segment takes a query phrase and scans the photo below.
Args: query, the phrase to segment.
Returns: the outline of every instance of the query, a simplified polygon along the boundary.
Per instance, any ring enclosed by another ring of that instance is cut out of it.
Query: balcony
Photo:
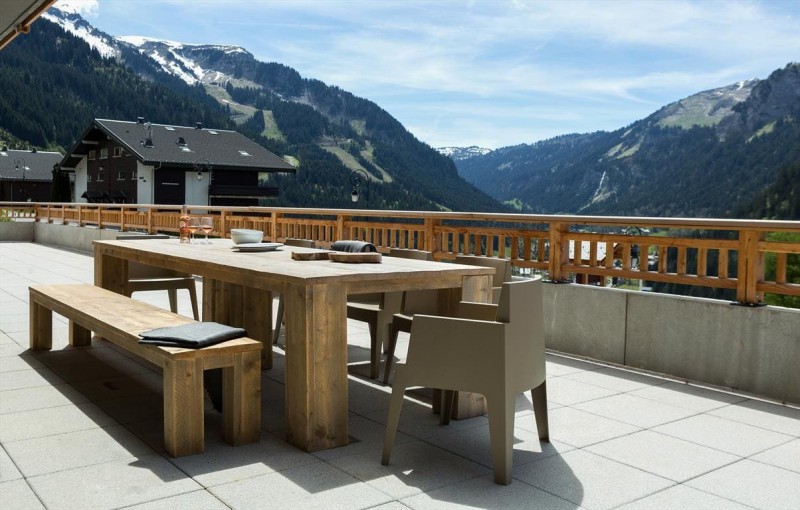
[[[485,416],[455,421],[441,428],[425,391],[408,396],[391,465],[379,465],[390,389],[365,378],[369,347],[368,332],[362,323],[349,323],[350,445],[309,455],[284,442],[282,349],[275,348],[275,367],[262,374],[262,440],[256,444],[232,448],[223,442],[221,416],[206,405],[206,454],[174,459],[163,453],[160,374],[101,342],[87,348],[67,348],[67,323],[56,318],[52,352],[28,352],[28,286],[37,283],[93,282],[93,261],[90,254],[30,240],[10,242],[5,235],[0,248],[0,504],[5,508],[250,508],[255,507],[408,508],[797,508],[800,503],[800,409],[751,393],[687,382],[685,377],[627,369],[617,362],[597,362],[551,351],[547,358],[551,443],[538,444],[529,396],[518,396],[515,433],[514,482],[506,488],[492,484],[488,426]],[[669,311],[658,301],[662,313],[715,305],[708,300],[697,301],[575,285],[549,285],[553,300],[576,311],[574,316],[560,316],[559,329],[572,329],[560,351],[588,336],[633,339],[627,329],[656,320],[656,316],[635,324],[611,315],[606,322],[576,320],[598,301],[608,307],[597,313],[637,314],[637,299],[676,299],[684,308]],[[166,293],[141,293],[136,297],[167,308]],[[39,241],[66,227],[37,222]],[[103,230],[70,228],[68,238],[73,239]],[[783,363],[797,367],[796,351],[787,350]],[[731,307],[751,315],[773,308]],[[776,320],[787,326],[797,317],[790,311]],[[181,312],[190,315],[188,299],[180,302]],[[587,346],[600,355],[605,342]],[[621,347],[623,356],[636,352],[628,345]],[[397,355],[403,358],[405,344],[401,341]],[[695,345],[708,339],[689,338]]]

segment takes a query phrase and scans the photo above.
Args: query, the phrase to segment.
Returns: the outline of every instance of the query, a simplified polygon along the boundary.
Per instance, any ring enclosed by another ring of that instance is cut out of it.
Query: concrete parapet
[[[93,247],[92,242],[95,240],[113,240],[119,232],[118,230],[106,229],[100,229],[93,227],[84,227],[73,225],[52,224],[43,222],[35,222],[33,232],[33,241],[37,243],[45,244],[63,247],[86,252],[93,252]]]
[[[4,221],[0,223],[0,242],[32,242],[34,238],[34,228],[35,222],[31,221]]]
[[[800,310],[769,306],[763,307],[735,306],[723,301],[689,297],[631,292],[628,298],[626,349],[625,365],[768,396],[783,401],[800,403]]]
[[[625,364],[625,340],[627,292],[617,289],[607,289],[593,286],[566,284],[549,284],[544,286],[544,303],[545,333],[548,348],[566,353],[570,353],[619,364]]]

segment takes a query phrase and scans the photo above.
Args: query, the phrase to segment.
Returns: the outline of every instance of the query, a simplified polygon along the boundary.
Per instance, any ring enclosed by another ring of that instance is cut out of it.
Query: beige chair
[[[284,301],[282,293],[278,298],[278,307],[275,324],[273,343],[277,344],[279,339],[281,327],[284,323],[283,319],[284,311]],[[287,246],[291,246],[307,248],[316,248],[316,242],[313,240],[286,238],[283,244]]]
[[[170,304],[170,310],[174,313],[178,313],[177,294],[177,289],[185,289],[189,291],[194,320],[200,320],[198,306],[196,286],[193,275],[130,261],[128,265],[128,281],[125,286],[125,294],[129,297],[135,292],[144,291],[167,290]],[[118,234],[115,239],[123,240],[171,239],[169,235],[156,234],[152,235],[140,234]]]
[[[384,342],[388,348],[390,340],[389,336],[394,314],[401,312],[402,293],[398,292],[355,295],[348,296],[347,311],[347,318],[367,323],[370,331],[370,378],[378,379],[381,354]],[[426,260],[432,260],[431,252],[407,249],[391,249],[388,256]]]
[[[499,303],[502,283],[512,281],[512,273],[510,260],[500,258],[471,255],[458,255],[453,262],[461,264],[495,268],[495,273],[492,285],[493,289],[492,298],[492,302],[495,304]]]
[[[543,321],[541,277],[529,280],[504,283],[499,305],[469,303],[462,309],[473,312],[481,310],[480,315],[485,316],[487,310],[496,309],[496,321],[492,321],[419,315],[414,318],[407,361],[397,366],[389,411],[382,461],[383,465],[388,465],[398,424],[406,387],[417,386],[480,393],[486,397],[492,449],[492,458],[495,483],[508,485],[511,481],[514,431],[515,401],[519,393],[531,390],[536,423],[540,440],[549,442],[549,435],[546,396],[545,349]]]
[[[421,314],[436,315],[439,309],[438,305],[439,295],[437,290],[404,291],[402,298],[400,312],[393,315],[383,379],[383,384],[388,384],[389,378],[396,348],[399,331],[410,332],[414,314]],[[420,260],[432,260],[432,253],[418,250],[392,250],[389,255],[403,256]]]

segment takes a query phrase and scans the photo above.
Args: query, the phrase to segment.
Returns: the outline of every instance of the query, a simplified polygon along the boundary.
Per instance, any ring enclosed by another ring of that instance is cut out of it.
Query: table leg
[[[286,402],[287,440],[297,447],[309,452],[346,445],[348,440],[347,322],[346,301],[346,286],[339,284],[326,285],[287,285],[284,296],[286,310],[292,312],[286,314]]]
[[[128,265],[127,260],[106,255],[101,246],[95,246],[94,267],[94,285],[125,295],[125,289],[128,279]]]

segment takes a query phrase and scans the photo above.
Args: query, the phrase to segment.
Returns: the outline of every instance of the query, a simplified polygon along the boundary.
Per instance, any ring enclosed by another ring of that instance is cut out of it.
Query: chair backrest
[[[438,304],[439,294],[437,290],[419,290],[417,291],[407,291],[403,293],[403,298],[401,306],[401,312],[406,315],[423,314],[434,314],[438,313]],[[410,259],[432,261],[433,257],[432,252],[421,250],[395,248],[391,248],[389,255],[391,256]]]
[[[512,280],[510,260],[492,257],[469,255],[457,255],[454,262],[461,264],[495,268],[495,272],[492,287],[499,287],[504,283]]]
[[[300,239],[292,238],[286,238],[284,241],[284,245],[291,246],[309,248],[316,248],[316,242],[313,240]]]
[[[182,278],[189,277],[190,275],[172,270],[129,261],[128,266],[128,276],[129,280],[146,279],[175,278]],[[170,239],[170,236],[165,234],[118,234],[115,240],[135,240]]]
[[[411,259],[433,261],[433,256],[432,252],[422,250],[408,249],[395,248],[391,248],[388,256],[397,257]]]
[[[507,323],[508,327],[506,336],[507,362],[512,373],[524,373],[532,370],[538,373],[544,374],[544,355],[545,345],[543,315],[542,282],[540,276],[530,279],[504,283],[497,312],[497,321]]]

